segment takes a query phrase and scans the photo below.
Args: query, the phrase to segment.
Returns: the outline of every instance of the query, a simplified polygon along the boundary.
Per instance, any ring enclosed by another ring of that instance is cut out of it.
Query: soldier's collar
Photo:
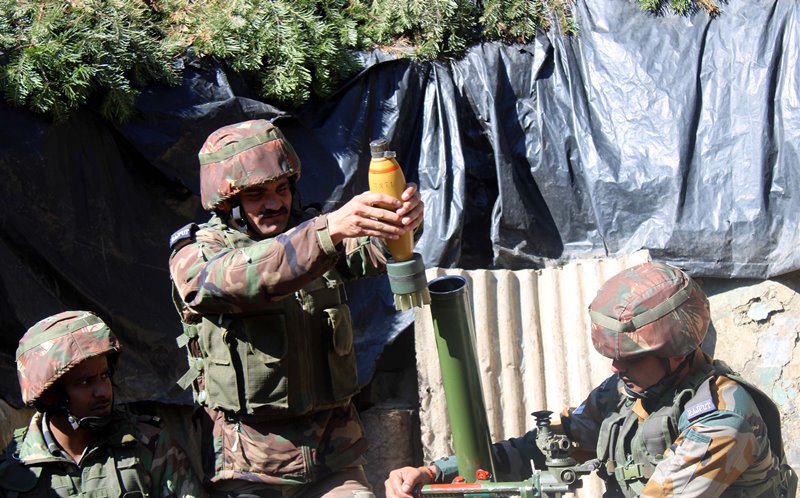
[[[630,409],[638,416],[641,421],[649,417],[650,413],[648,411],[644,406],[642,399],[636,399],[634,403]]]

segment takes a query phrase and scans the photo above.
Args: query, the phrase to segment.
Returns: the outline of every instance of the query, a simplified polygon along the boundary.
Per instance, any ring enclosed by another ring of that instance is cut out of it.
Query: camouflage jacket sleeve
[[[719,497],[735,480],[739,483],[754,483],[763,482],[770,471],[776,469],[779,464],[770,449],[766,427],[753,400],[744,387],[725,377],[720,376],[710,380],[712,399],[717,400],[717,408],[696,418],[691,418],[692,407],[688,407],[681,416],[679,422],[679,436],[667,451],[646,486],[641,497]]]
[[[520,437],[494,443],[491,447],[493,461],[495,465],[495,476],[498,481],[514,481],[526,479],[532,475],[531,461],[535,462],[537,469],[544,465],[544,456],[537,447],[535,441],[537,431],[533,430]],[[450,456],[432,462],[437,468],[436,482],[451,483],[458,474],[458,464],[456,456]]]
[[[143,462],[148,466],[151,479],[153,496],[160,498],[204,498],[208,496],[203,487],[200,480],[193,470],[190,462],[186,454],[166,430],[147,422],[138,422],[138,426],[141,433],[142,441],[147,447],[152,458],[151,462]]]
[[[178,248],[171,257],[169,266],[172,280],[183,302],[195,313],[240,313],[259,309],[264,305],[299,290],[334,266],[338,258],[337,248],[333,244],[327,229],[327,216],[321,215],[305,222],[284,233],[270,239],[256,242],[245,247],[233,249],[226,244],[225,234],[212,230],[200,230],[196,232],[194,241]]]
[[[603,421],[610,413],[617,411],[625,395],[618,375],[614,374],[608,378],[591,392],[585,401],[576,408],[569,408],[564,410],[561,415],[561,421],[566,434],[586,458],[592,458],[596,452],[597,443]]]

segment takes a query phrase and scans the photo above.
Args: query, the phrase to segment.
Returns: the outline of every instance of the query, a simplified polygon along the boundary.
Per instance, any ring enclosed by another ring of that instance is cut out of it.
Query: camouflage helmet
[[[121,348],[117,339],[108,326],[95,314],[85,311],[66,311],[41,320],[31,327],[20,340],[16,355],[18,376],[23,400],[27,405],[32,406],[48,388],[73,367],[90,358],[111,353],[115,358]]]
[[[251,120],[219,128],[207,138],[198,155],[200,166],[201,200],[204,209],[211,210],[218,209],[223,202],[249,187],[269,182],[285,177],[299,177],[301,169],[300,160],[293,148],[278,128],[267,120]]]
[[[608,280],[601,288],[589,308],[592,339],[595,348],[600,354],[613,359],[624,359],[650,354],[664,359],[683,356],[695,350],[705,337],[710,321],[709,303],[705,294],[696,282],[680,269],[661,263],[648,262],[625,270]]]

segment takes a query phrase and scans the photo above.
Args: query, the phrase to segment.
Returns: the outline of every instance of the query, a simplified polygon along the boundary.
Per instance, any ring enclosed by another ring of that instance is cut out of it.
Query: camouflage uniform
[[[248,493],[263,496],[292,496],[302,493],[318,497],[310,487],[328,477],[342,496],[353,496],[353,490],[369,490],[362,467],[366,444],[361,424],[350,399],[358,390],[351,320],[343,285],[345,279],[380,273],[386,264],[382,251],[367,238],[346,240],[345,247],[335,247],[328,232],[326,215],[301,210],[295,201],[286,232],[260,240],[233,219],[236,195],[247,187],[299,175],[301,163],[276,127],[261,119],[223,128],[211,135],[201,151],[201,198],[204,208],[216,211],[208,223],[188,226],[173,235],[170,265],[174,299],[185,327],[179,343],[189,348],[190,370],[180,384],[193,387],[196,401],[205,408],[213,424],[213,471],[209,471],[214,490],[224,493]],[[340,486],[346,480],[357,481],[354,486]]]
[[[50,497],[101,496],[200,497],[206,495],[193,473],[186,457],[166,431],[161,429],[157,419],[138,417],[116,410],[106,432],[98,435],[84,453],[78,464],[67,453],[60,450],[47,426],[47,415],[39,412],[34,415],[28,427],[15,431],[15,439],[4,451],[0,465],[0,497]]]
[[[580,448],[596,448],[597,455],[605,465],[600,474],[607,482],[607,496],[680,496],[773,497],[786,496],[788,488],[780,474],[791,470],[781,462],[783,455],[777,409],[767,396],[746,383],[721,362],[713,361],[698,350],[694,361],[695,365],[683,382],[668,392],[648,410],[641,399],[634,400],[623,394],[620,379],[615,374],[594,390],[583,404],[561,415],[565,431]]]
[[[778,497],[793,496],[796,478],[784,458],[778,409],[767,396],[733,372],[721,361],[713,361],[698,349],[709,325],[708,301],[699,286],[679,269],[657,263],[645,263],[622,272],[605,283],[590,307],[593,343],[600,353],[615,360],[648,355],[666,359],[687,356],[688,372],[679,380],[671,381],[654,396],[637,398],[626,392],[624,384],[616,373],[594,390],[578,408],[565,410],[561,417],[563,429],[584,456],[597,456],[603,464],[598,474],[606,481],[606,496]],[[499,479],[516,479],[531,475],[529,460],[541,464],[544,457],[535,445],[535,429],[522,437],[495,444],[493,448]],[[450,479],[455,471],[452,458],[435,462],[445,480]]]
[[[137,417],[118,410],[112,412],[104,429],[96,433],[77,464],[58,444],[49,426],[50,409],[45,410],[40,401],[44,394],[71,368],[90,358],[107,354],[110,366],[114,364],[120,349],[117,339],[103,321],[91,313],[70,311],[58,314],[38,322],[22,337],[17,354],[18,372],[23,400],[39,409],[27,427],[15,431],[14,439],[0,458],[0,497],[55,496],[61,497],[86,496],[110,496],[197,497],[205,495],[184,454],[166,432],[160,429],[157,419]]]

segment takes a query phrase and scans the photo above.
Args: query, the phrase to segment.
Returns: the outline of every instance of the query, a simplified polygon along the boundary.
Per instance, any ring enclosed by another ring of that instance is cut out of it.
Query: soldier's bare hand
[[[416,184],[412,183],[408,183],[404,191],[401,196],[403,202],[401,208],[395,212],[402,217],[401,220],[403,226],[411,227],[414,231],[423,222],[424,214],[424,204],[422,200]]]
[[[386,498],[413,498],[412,492],[416,486],[421,485],[430,484],[430,480],[427,473],[420,468],[410,467],[410,466],[391,471],[385,483],[385,494]]]
[[[402,221],[404,216],[411,217],[411,213],[398,214],[407,202],[413,211],[413,191],[407,201],[402,202],[388,195],[379,193],[366,192],[356,196],[340,208],[328,214],[328,227],[331,238],[336,245],[345,238],[368,236],[378,237],[386,239],[396,239],[405,233],[414,229],[413,224],[404,225]]]

